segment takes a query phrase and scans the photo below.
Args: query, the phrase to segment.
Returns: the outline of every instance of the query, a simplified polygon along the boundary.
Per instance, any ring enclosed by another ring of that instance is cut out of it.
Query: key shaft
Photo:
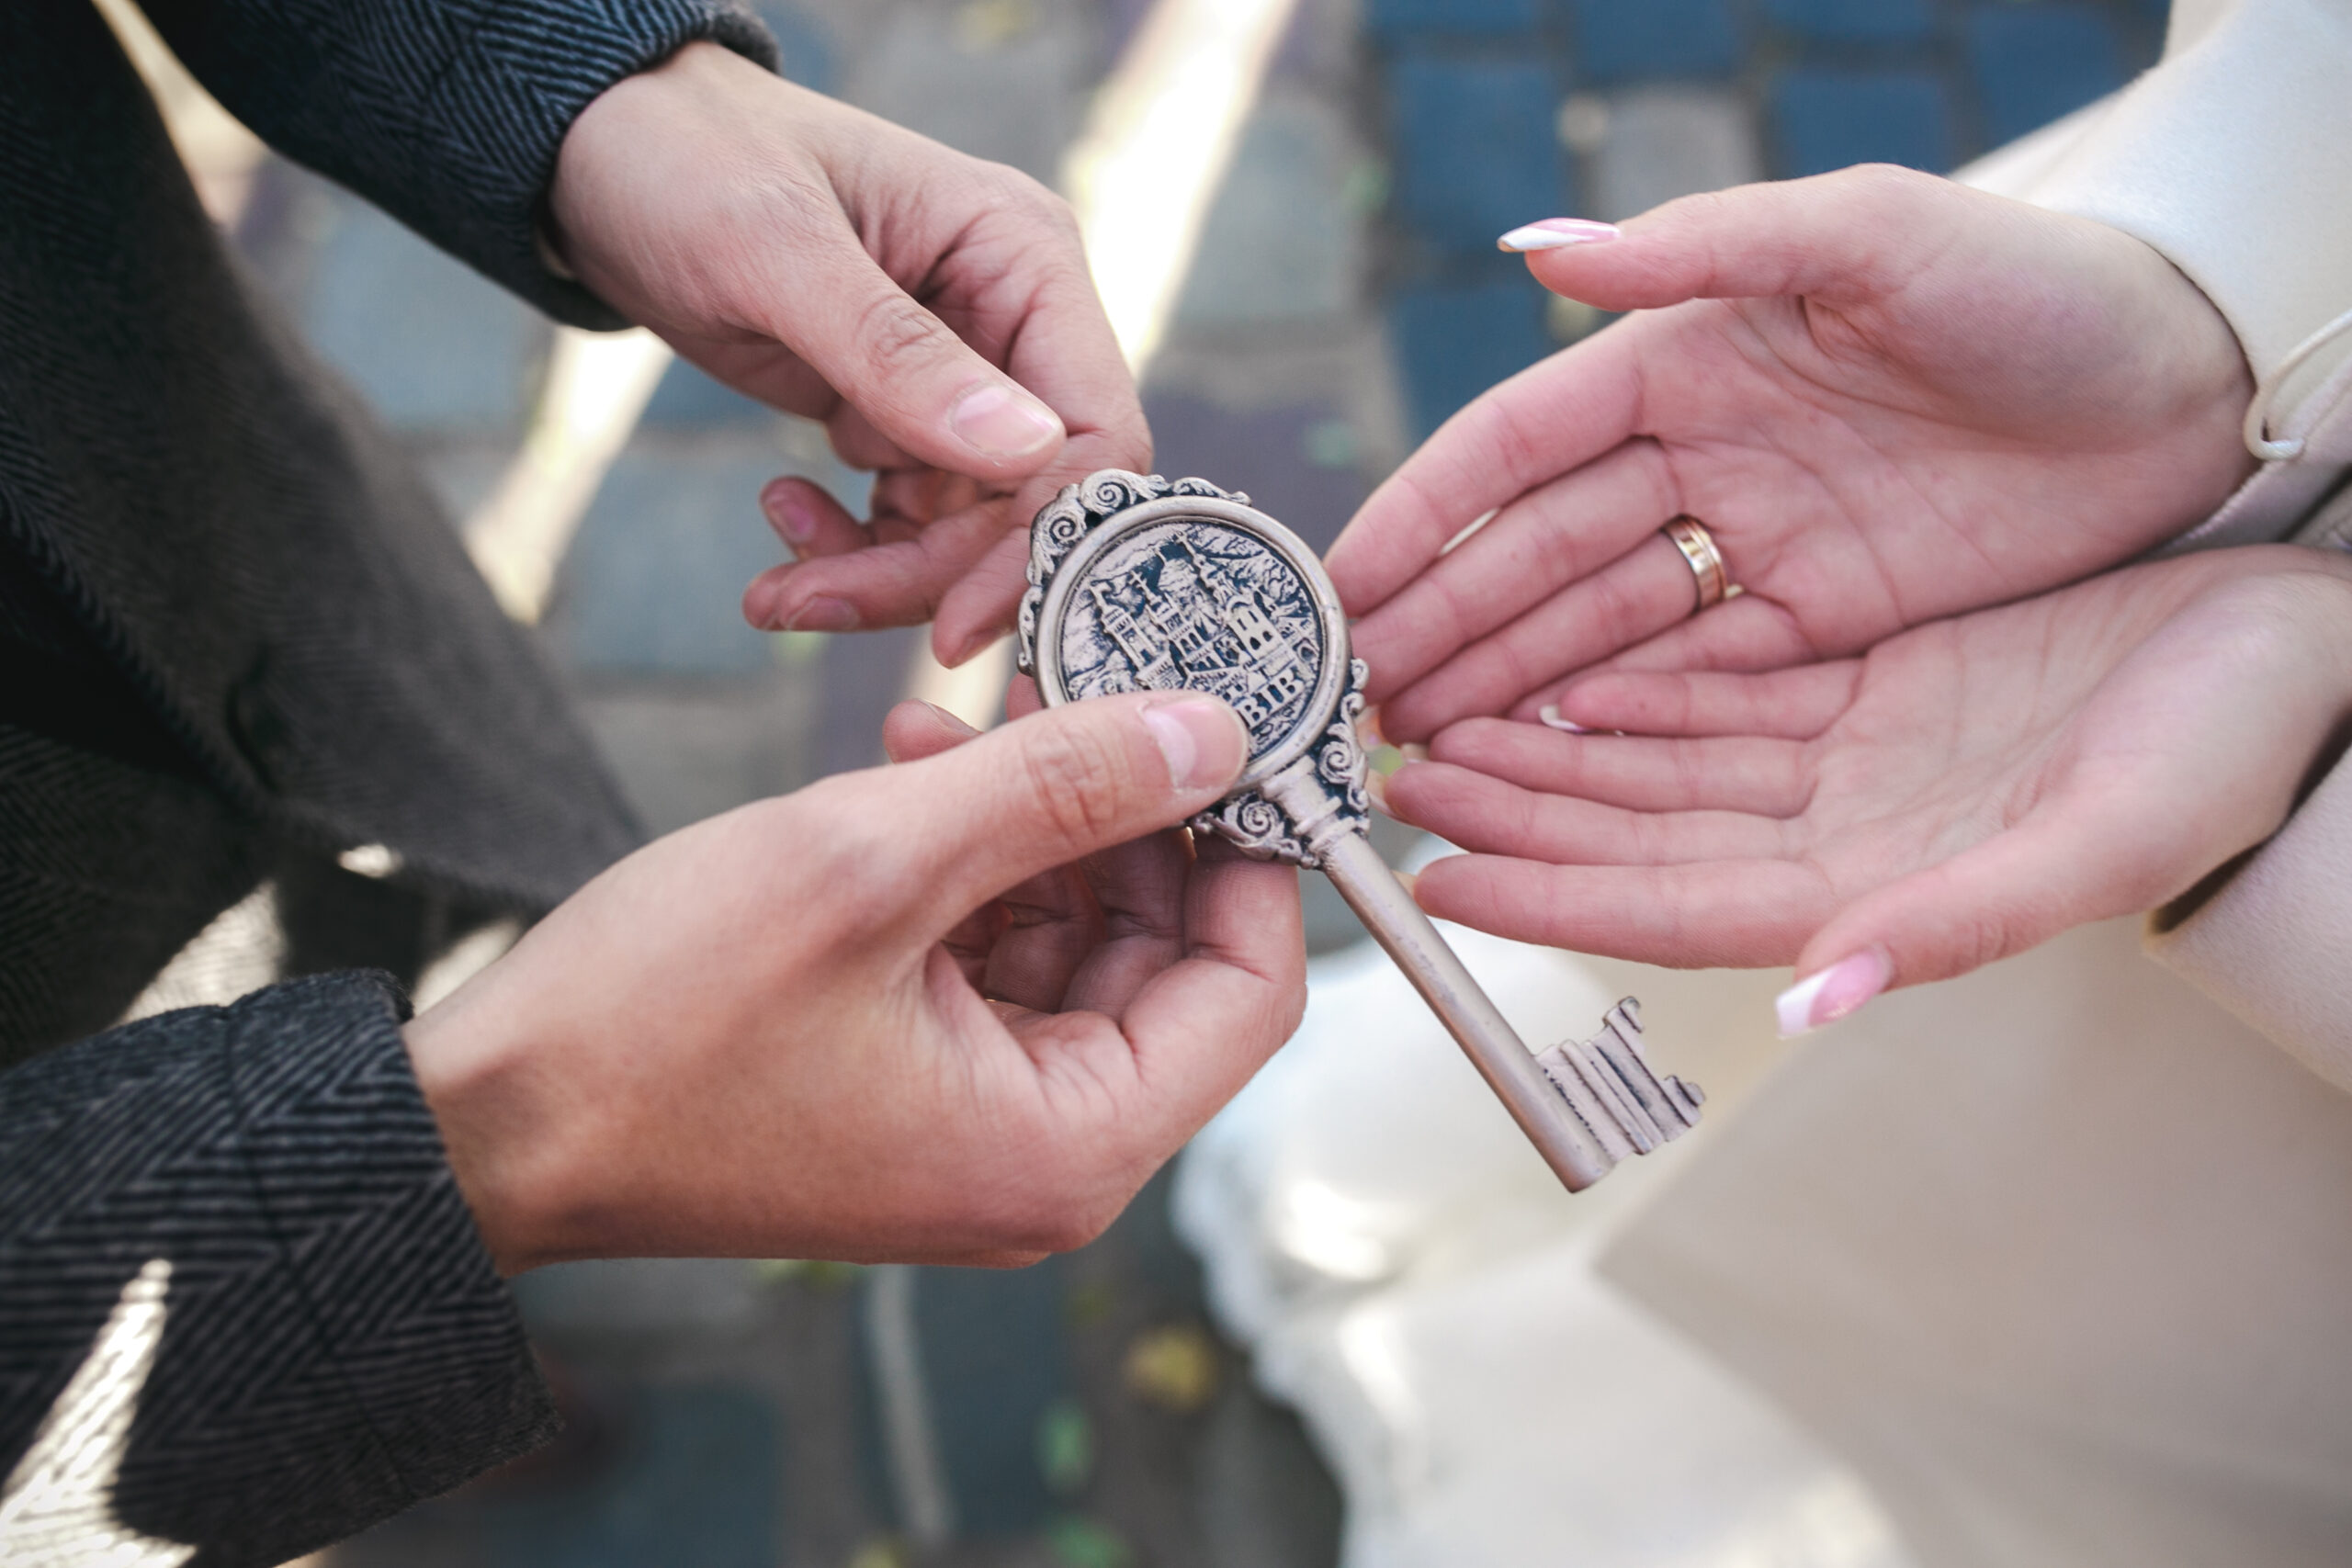
[[[1365,837],[1349,832],[1323,852],[1323,870],[1374,939],[1391,956],[1565,1186],[1577,1191],[1598,1180],[1616,1163],[1575,1117],[1562,1093]]]
[[[1606,1175],[1617,1160],[1578,1120],[1558,1088],[1361,830],[1336,812],[1330,796],[1317,782],[1311,769],[1301,766],[1269,780],[1263,791],[1285,814],[1351,910],[1407,976],[1558,1178],[1571,1190],[1581,1190]]]

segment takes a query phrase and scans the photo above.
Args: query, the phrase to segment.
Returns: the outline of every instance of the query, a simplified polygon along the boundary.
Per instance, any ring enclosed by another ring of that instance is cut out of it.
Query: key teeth
[[[1697,1124],[1704,1092],[1677,1077],[1657,1075],[1646,1061],[1637,998],[1624,998],[1604,1014],[1600,1032],[1587,1042],[1563,1042],[1538,1055],[1539,1065],[1614,1163],[1653,1150]]]

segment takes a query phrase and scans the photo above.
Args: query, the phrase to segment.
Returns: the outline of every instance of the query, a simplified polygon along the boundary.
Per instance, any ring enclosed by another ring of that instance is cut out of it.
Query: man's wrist
[[[494,1005],[467,1005],[463,992],[411,1021],[401,1031],[416,1080],[438,1125],[447,1159],[489,1253],[502,1276],[511,1277],[555,1258],[543,1245],[554,1183],[550,1145],[529,1089],[529,1066],[503,1046],[491,1024]]]
[[[761,66],[718,42],[697,39],[664,59],[608,85],[576,114],[558,148],[555,168],[534,225],[534,244],[540,262],[552,275],[570,282],[582,281],[574,262],[577,226],[593,221],[597,201],[594,193],[582,187],[582,147],[597,140],[609,121],[620,128],[614,133],[626,140],[639,134],[647,99],[683,94],[690,96],[705,91],[713,73],[727,73],[746,70],[768,75]]]

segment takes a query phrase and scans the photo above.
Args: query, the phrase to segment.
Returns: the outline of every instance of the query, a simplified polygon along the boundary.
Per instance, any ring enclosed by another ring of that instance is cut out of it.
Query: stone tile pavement
[[[1303,0],[1221,192],[1145,391],[1163,468],[1240,486],[1322,547],[1410,445],[1485,387],[1603,322],[1543,293],[1491,242],[1504,228],[1558,212],[1619,219],[1684,193],[1880,158],[1944,168],[2109,90],[2155,54],[2162,8],[2132,0]],[[335,1551],[338,1567],[456,1566],[1042,1564],[1318,1568],[1338,1559],[1340,1498],[1292,1416],[1252,1394],[1236,1356],[1208,1334],[1193,1267],[1169,1233],[1161,1182],[1096,1247],[1022,1274],[673,1260],[549,1269],[521,1282],[526,1311],[577,1416],[567,1448]],[[780,553],[756,514],[755,490],[776,472],[808,474],[856,507],[864,492],[808,424],[779,417],[675,364],[580,526],[541,631],[641,814],[657,831],[878,758],[877,723],[916,667],[920,633],[767,637],[741,625],[740,588]],[[256,174],[237,237],[270,292],[393,423],[459,518],[488,495],[518,445],[549,352],[548,326],[494,288],[324,181],[275,161]],[[1098,82],[1141,17],[1146,0],[764,0],[795,77],[1050,182]],[[1327,951],[1361,935],[1313,878],[1312,939]]]
[[[1397,191],[1380,228],[1381,287],[1416,436],[1426,434],[1477,389],[1603,323],[1596,314],[1546,300],[1515,260],[1491,253],[1495,233],[1554,213],[1622,219],[1674,197],[1764,177],[1792,177],[1877,160],[1942,171],[2109,92],[2157,55],[2164,7],[2139,0],[1366,0],[1367,84],[1391,142]]]

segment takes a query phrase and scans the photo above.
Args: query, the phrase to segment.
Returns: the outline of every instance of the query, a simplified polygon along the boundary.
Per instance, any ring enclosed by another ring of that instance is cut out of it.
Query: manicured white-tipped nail
[[[1385,775],[1376,771],[1371,771],[1366,773],[1365,784],[1366,792],[1374,808],[1385,816],[1391,815],[1386,797],[1386,780]]]
[[[1355,722],[1360,742],[1367,751],[1377,750],[1386,744],[1380,724],[1380,709],[1376,705],[1365,708],[1358,715]]]
[[[1893,977],[1891,960],[1882,949],[1871,948],[1849,956],[1787,988],[1776,998],[1775,1009],[1781,1038],[1793,1038],[1849,1015],[1883,991]]]
[[[1580,735],[1591,733],[1588,728],[1564,717],[1560,713],[1557,705],[1544,705],[1539,710],[1539,718],[1544,725],[1563,732]]]
[[[1498,250],[1513,253],[1531,253],[1617,239],[1621,231],[1613,224],[1575,218],[1553,218],[1522,226],[1504,233],[1497,242]]]

